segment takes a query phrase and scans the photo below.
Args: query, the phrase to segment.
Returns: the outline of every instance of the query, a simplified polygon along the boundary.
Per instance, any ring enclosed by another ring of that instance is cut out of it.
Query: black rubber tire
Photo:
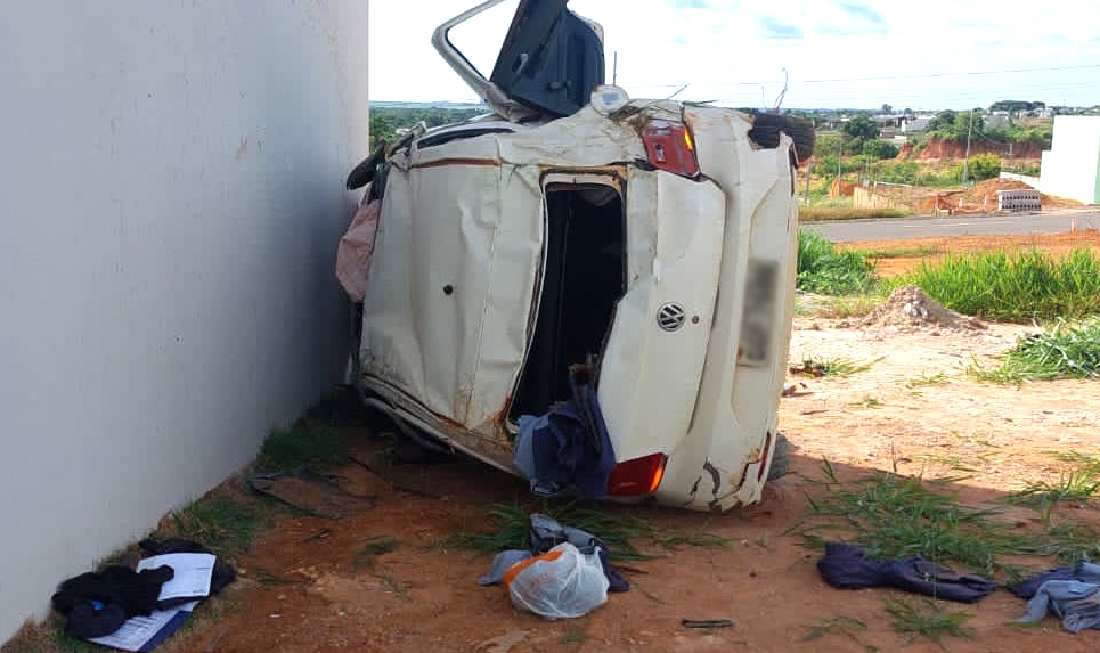
[[[807,161],[813,153],[816,139],[816,133],[812,121],[797,116],[766,113],[756,113],[754,117],[754,123],[749,132],[749,137],[761,147],[774,148],[779,146],[780,138],[780,133],[786,133],[794,142],[799,162]]]
[[[768,470],[767,479],[769,481],[775,480],[790,473],[790,441],[781,433],[777,433],[773,445],[774,451],[771,464]]]

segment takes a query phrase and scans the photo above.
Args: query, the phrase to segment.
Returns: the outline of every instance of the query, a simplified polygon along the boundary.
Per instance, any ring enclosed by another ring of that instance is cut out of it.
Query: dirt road
[[[894,631],[884,610],[883,597],[901,595],[891,590],[842,591],[826,587],[813,566],[820,553],[789,532],[807,508],[807,496],[819,498],[822,458],[831,460],[843,480],[878,469],[932,477],[968,475],[971,479],[948,484],[971,503],[995,504],[1028,481],[1054,478],[1069,465],[1053,457],[1054,450],[1100,455],[1100,383],[1061,381],[1018,388],[977,384],[964,374],[964,366],[1007,348],[1025,328],[1004,326],[964,333],[874,331],[816,319],[798,319],[791,357],[843,357],[874,362],[869,370],[846,378],[808,380],[807,394],[782,401],[780,423],[794,446],[793,473],[769,485],[762,504],[721,516],[642,507],[607,507],[608,512],[641,517],[664,534],[710,533],[729,540],[724,546],[666,548],[654,541],[637,541],[639,548],[660,557],[631,563],[626,573],[634,587],[582,619],[552,622],[514,610],[503,590],[475,585],[491,558],[446,544],[455,533],[483,529],[491,507],[531,500],[524,483],[472,462],[395,466],[391,480],[431,490],[433,498],[398,491],[363,467],[352,464],[338,471],[345,491],[377,498],[342,521],[286,515],[239,562],[242,579],[229,595],[214,602],[221,614],[175,637],[162,650],[166,653],[213,651],[224,653],[373,651],[384,652],[459,651],[563,652],[644,651],[939,651],[938,646],[919,638],[911,643]],[[1100,631],[1066,634],[1051,617],[1039,628],[1022,630],[1005,624],[1023,614],[1023,602],[1002,590],[975,606],[950,606],[970,615],[971,639],[945,639],[947,649],[958,652],[1086,651],[1100,646]],[[687,630],[682,619],[733,619],[733,629]],[[355,430],[357,455],[366,456],[383,444]],[[866,625],[852,633],[824,627],[847,618]],[[1096,512],[1080,508],[1074,518],[1097,524]],[[494,638],[514,638],[515,646],[493,648]],[[368,556],[370,542],[390,542]]]

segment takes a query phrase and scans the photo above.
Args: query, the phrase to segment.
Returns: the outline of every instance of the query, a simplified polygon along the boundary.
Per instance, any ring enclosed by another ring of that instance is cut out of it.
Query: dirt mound
[[[998,211],[998,200],[997,191],[1033,188],[1028,184],[1019,180],[995,178],[981,182],[969,189],[943,192],[924,201],[921,206],[921,210],[938,210],[953,213],[985,213]],[[1045,195],[1041,195],[1043,208],[1080,206],[1080,204],[1072,200]]]
[[[894,291],[886,302],[872,311],[864,321],[864,326],[881,327],[893,327],[909,329],[920,329],[925,328],[937,330],[963,331],[984,328],[984,324],[977,319],[968,317],[944,307],[927,295],[918,286],[905,286]]]

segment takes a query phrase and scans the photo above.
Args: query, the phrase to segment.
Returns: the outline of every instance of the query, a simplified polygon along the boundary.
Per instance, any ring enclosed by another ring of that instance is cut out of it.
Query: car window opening
[[[614,188],[597,184],[572,185],[552,183],[546,190],[546,231],[542,287],[534,336],[509,415],[512,420],[524,415],[543,415],[554,403],[571,398],[568,369],[571,365],[584,364],[592,358],[598,361],[609,334],[617,303],[625,291],[625,224],[622,198]]]

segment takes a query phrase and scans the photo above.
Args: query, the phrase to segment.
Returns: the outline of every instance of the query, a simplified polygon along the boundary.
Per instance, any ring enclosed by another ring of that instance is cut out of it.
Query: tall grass
[[[911,274],[889,280],[889,286],[916,285],[945,306],[965,314],[1002,321],[1019,322],[1059,317],[1076,318],[1100,314],[1100,256],[1087,249],[1080,249],[1060,258],[1038,251],[1011,254],[1000,251],[961,256],[947,256],[935,262],[923,262]]]
[[[799,234],[797,287],[801,290],[815,293],[835,295],[860,293],[868,291],[874,283],[873,264],[858,252],[842,250],[816,231],[803,229]]]

